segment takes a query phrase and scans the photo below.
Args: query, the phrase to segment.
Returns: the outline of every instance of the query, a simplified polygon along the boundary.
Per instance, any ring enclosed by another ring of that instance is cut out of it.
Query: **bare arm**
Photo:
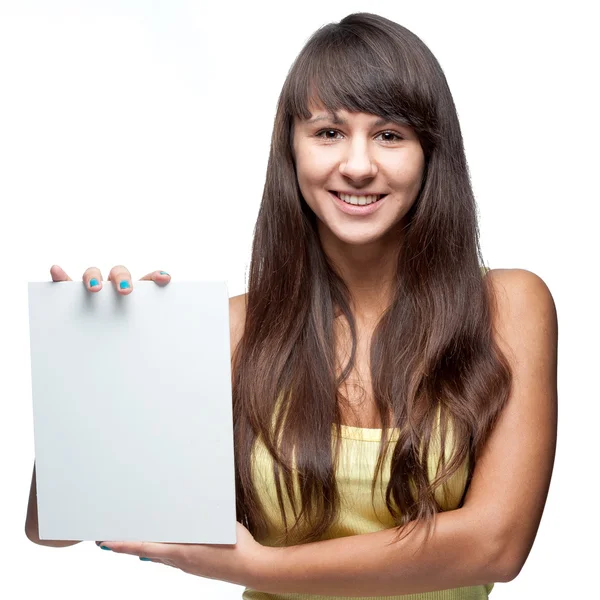
[[[421,550],[426,529],[421,524],[407,537],[400,542],[387,545],[398,535],[394,529],[286,547],[270,548],[271,553],[264,556],[274,567],[266,567],[267,576],[257,581],[255,589],[269,593],[295,593],[353,597],[399,595],[486,584],[506,580],[506,575],[499,571],[500,546],[492,534],[485,540],[480,533],[482,525],[474,512],[461,509],[436,514],[436,526],[425,547]]]
[[[62,547],[71,546],[80,542],[81,540],[74,541],[66,540],[40,540],[39,536],[38,523],[37,498],[36,478],[35,467],[35,460],[34,463],[27,513],[25,528],[25,532],[28,539],[34,543],[41,545],[55,547]]]

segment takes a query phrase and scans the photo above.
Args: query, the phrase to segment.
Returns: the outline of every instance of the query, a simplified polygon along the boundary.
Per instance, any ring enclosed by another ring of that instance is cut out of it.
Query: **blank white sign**
[[[40,539],[138,541],[236,544],[235,490],[228,289],[225,281],[171,282],[163,288],[151,281],[134,281],[132,293],[122,297],[107,280],[98,294],[87,291],[83,282],[28,282],[33,410],[39,529]]]

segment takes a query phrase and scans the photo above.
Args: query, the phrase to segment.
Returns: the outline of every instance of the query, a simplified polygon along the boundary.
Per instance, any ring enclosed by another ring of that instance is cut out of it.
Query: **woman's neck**
[[[379,240],[375,243],[360,245],[353,245],[345,244],[329,232],[321,234],[321,243],[324,251],[330,261],[347,286],[350,293],[352,310],[356,319],[366,323],[377,321],[390,304],[395,284],[398,251],[399,247],[397,240],[392,244]]]

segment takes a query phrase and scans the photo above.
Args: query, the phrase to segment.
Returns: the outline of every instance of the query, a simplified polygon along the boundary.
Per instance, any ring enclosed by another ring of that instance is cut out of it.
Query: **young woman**
[[[477,214],[455,105],[440,65],[420,39],[404,27],[374,14],[358,13],[319,29],[307,42],[288,73],[278,104],[264,191],[253,242],[248,293],[231,299],[232,372],[238,521],[238,544],[231,546],[104,542],[113,551],[139,555],[198,575],[245,585],[244,598],[402,597],[428,599],[486,599],[495,582],[513,580],[523,566],[537,533],[550,482],[556,442],[557,394],[556,384],[557,318],[551,294],[540,277],[524,269],[485,269],[478,240]],[[119,265],[108,277],[124,295],[133,291],[129,270]],[[101,289],[101,271],[91,267],[82,277],[92,292]],[[155,271],[143,278],[166,284],[170,276]],[[51,271],[55,282],[69,277],[56,265]]]

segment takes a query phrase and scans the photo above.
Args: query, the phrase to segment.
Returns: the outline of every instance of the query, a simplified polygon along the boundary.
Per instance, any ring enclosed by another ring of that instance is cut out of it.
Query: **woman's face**
[[[409,126],[383,121],[377,116],[364,113],[352,113],[342,110],[333,115],[316,107],[311,110],[313,116],[306,121],[294,120],[293,145],[299,186],[304,199],[318,218],[321,239],[332,234],[340,241],[353,245],[361,245],[384,240],[390,236],[397,236],[395,229],[412,206],[420,189],[424,167],[424,155],[418,138]],[[368,206],[351,206],[351,202],[371,203],[374,199],[386,195]]]

